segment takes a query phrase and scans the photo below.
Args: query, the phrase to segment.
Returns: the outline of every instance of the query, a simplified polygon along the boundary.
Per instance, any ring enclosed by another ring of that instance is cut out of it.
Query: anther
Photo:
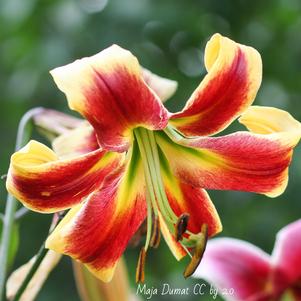
[[[136,283],[143,283],[145,279],[144,269],[145,269],[146,252],[144,247],[143,247],[140,252],[138,261],[136,271]]]
[[[182,214],[181,214],[177,221],[176,225],[175,226],[175,237],[177,241],[179,241],[183,239],[183,235],[186,231],[187,229],[188,223],[190,216],[188,213],[184,213]]]
[[[194,273],[201,261],[206,248],[208,237],[208,225],[203,223],[202,227],[201,232],[198,234],[199,238],[196,243],[196,245],[194,249],[194,252],[190,262],[186,268],[183,274],[185,278],[189,277]]]
[[[158,217],[155,217],[153,225],[152,234],[152,236],[150,242],[150,246],[154,248],[158,248],[158,247],[160,243],[161,236],[160,227],[160,222]]]

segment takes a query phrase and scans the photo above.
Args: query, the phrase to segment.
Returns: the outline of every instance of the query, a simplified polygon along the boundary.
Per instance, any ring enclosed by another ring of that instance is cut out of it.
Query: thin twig
[[[32,266],[21,285],[12,301],[16,301],[19,300],[29,283],[32,278],[43,260],[45,257],[48,251],[45,247],[45,246],[44,242],[43,244],[40,248],[38,253],[37,254],[34,262]]]
[[[45,248],[45,241],[44,241],[39,250],[35,258],[35,260],[29,271],[26,276],[18,290],[12,301],[18,301],[21,297],[31,280],[35,274],[46,255],[48,251],[49,250]],[[65,215],[59,214],[55,214],[52,222],[50,227],[49,234],[53,231],[64,216]]]
[[[16,208],[16,201],[14,197],[8,194],[5,211],[5,214],[3,222],[2,241],[0,251],[1,264],[0,267],[0,300],[4,300],[5,281],[6,279],[9,252],[10,240],[12,233],[13,227]],[[30,121],[32,120],[33,116],[40,112],[42,108],[36,108],[28,111],[22,118],[19,124],[17,134],[15,150],[19,150],[29,139],[31,132]]]
[[[15,221],[19,220],[23,217],[30,212],[29,209],[28,209],[25,207],[21,207],[15,214]]]

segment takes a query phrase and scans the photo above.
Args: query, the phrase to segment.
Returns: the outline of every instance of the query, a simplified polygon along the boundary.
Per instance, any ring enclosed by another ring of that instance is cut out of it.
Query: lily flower
[[[275,197],[286,189],[288,171],[293,149],[300,139],[300,123],[286,112],[268,107],[250,107],[261,84],[262,70],[261,57],[255,49],[237,43],[216,33],[207,44],[205,52],[205,63],[208,73],[193,93],[182,111],[177,113],[169,113],[161,101],[171,95],[176,86],[173,82],[163,79],[143,70],[135,56],[130,52],[116,45],[110,47],[93,56],[81,59],[50,71],[60,91],[65,92],[70,108],[77,111],[87,120],[87,124],[65,134],[54,143],[54,151],[37,141],[30,141],[24,148],[12,155],[6,188],[27,207],[37,212],[50,213],[70,209],[66,216],[48,238],[46,247],[60,253],[66,254],[84,263],[91,272],[104,281],[110,281],[118,260],[126,248],[129,241],[147,218],[147,230],[145,244],[140,253],[137,270],[137,281],[143,281],[145,256],[149,246],[158,246],[161,232],[175,257],[179,260],[188,253],[193,253],[192,259],[183,275],[187,277],[193,273],[201,259],[206,244],[206,240],[222,230],[220,219],[206,189],[215,189],[249,191]],[[219,137],[209,137],[220,132],[240,116],[240,121],[250,130]],[[68,144],[71,149],[60,156],[58,152],[68,149]]]
[[[220,292],[228,292],[232,289],[233,295],[223,295],[229,300],[246,301],[283,300],[301,300],[301,219],[286,226],[278,232],[273,252],[271,256],[252,244],[241,240],[230,238],[216,238],[208,242],[207,248],[203,260],[196,271],[194,276],[198,278],[203,278],[218,288]]]

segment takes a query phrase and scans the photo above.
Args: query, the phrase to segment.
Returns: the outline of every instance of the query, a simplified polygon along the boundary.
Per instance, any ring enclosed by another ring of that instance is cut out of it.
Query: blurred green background
[[[43,106],[69,112],[64,96],[55,86],[48,72],[52,68],[68,63],[77,58],[91,55],[114,43],[129,49],[138,57],[142,65],[159,74],[176,80],[180,83],[177,93],[167,104],[168,109],[175,111],[180,109],[204,75],[203,57],[204,45],[212,33],[219,32],[241,43],[251,45],[258,49],[262,55],[264,67],[263,83],[255,103],[285,109],[301,121],[301,2],[297,0],[199,0],[25,0],[1,0],[0,5],[0,129],[1,136],[0,159],[0,174],[6,174],[10,155],[13,151],[18,121],[29,108]],[[211,191],[210,194],[220,214],[224,227],[221,236],[230,236],[250,241],[271,253],[276,232],[286,224],[300,218],[301,206],[300,198],[301,190],[301,148],[297,147],[290,171],[290,180],[286,192],[276,199],[248,193]],[[147,286],[160,286],[164,281],[174,287],[191,287],[202,280],[183,279],[182,272],[187,262],[177,263],[163,242],[158,251],[150,251],[146,267]],[[29,213],[20,224],[21,237],[15,267],[25,262],[37,251],[47,232],[51,216]],[[69,259],[65,257],[50,277],[37,300],[46,301],[61,300],[78,301]],[[136,289],[134,278],[138,249],[129,249],[126,254],[133,289]],[[153,297],[152,300],[212,300],[207,288],[207,295],[195,297]],[[6,198],[5,181],[1,180],[0,191],[0,208],[3,213]],[[236,130],[240,126],[233,124],[232,129]]]

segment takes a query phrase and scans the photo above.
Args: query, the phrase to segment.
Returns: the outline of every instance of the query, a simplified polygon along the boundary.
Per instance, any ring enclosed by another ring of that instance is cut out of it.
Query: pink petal
[[[288,279],[289,283],[294,283],[299,280],[301,282],[301,219],[288,225],[279,231],[277,235],[275,244],[272,256],[272,261],[275,268],[285,274]]]
[[[244,301],[247,300],[263,300],[266,295],[265,290],[268,278],[271,271],[269,260],[269,256],[265,252],[249,243],[237,239],[223,238],[218,238],[209,241],[202,261],[194,275],[195,277],[202,278],[206,280],[218,288],[220,291],[224,289],[228,290],[233,289],[235,299]]]

